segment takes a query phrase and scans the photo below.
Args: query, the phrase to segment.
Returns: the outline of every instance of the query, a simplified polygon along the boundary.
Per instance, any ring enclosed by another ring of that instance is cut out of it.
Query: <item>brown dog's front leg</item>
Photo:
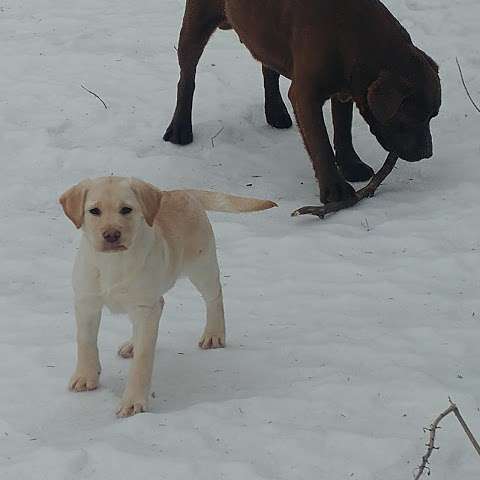
[[[264,82],[265,98],[265,115],[268,124],[275,128],[282,129],[290,128],[292,125],[292,121],[287,109],[282,98],[279,86],[279,73],[262,64],[262,70]]]
[[[334,145],[336,162],[343,176],[349,181],[355,182],[368,180],[372,177],[374,173],[373,169],[362,161],[357,154],[353,146],[352,135],[353,101],[342,102],[333,96],[331,100],[334,134]]]
[[[300,130],[307,150],[310,156],[320,189],[320,198],[323,203],[336,202],[345,200],[355,196],[355,191],[340,175],[335,165],[334,154],[329,139],[323,116],[323,106],[328,97],[318,93],[315,81],[301,83],[294,80],[289,91],[289,97],[292,103]]]

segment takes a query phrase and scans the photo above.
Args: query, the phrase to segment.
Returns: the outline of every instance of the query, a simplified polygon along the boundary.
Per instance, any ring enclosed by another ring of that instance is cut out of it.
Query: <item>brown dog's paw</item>
[[[204,350],[210,349],[221,348],[225,348],[225,333],[209,333],[205,332],[200,339],[198,343],[199,347]]]
[[[266,119],[268,124],[273,127],[279,129],[289,129],[292,125],[292,120],[285,105],[283,103],[269,103],[265,105],[265,113]]]
[[[127,341],[121,345],[120,346],[117,353],[121,357],[126,359],[133,358],[134,354],[134,346],[132,342],[131,341]]]
[[[336,153],[335,158],[340,172],[347,181],[354,182],[359,182],[368,181],[374,174],[373,169],[359,158],[355,151],[351,150],[346,152],[338,151]]]
[[[163,139],[172,143],[180,145],[186,145],[192,143],[193,137],[192,127],[191,123],[186,121],[173,119],[171,123],[164,134]]]
[[[324,184],[320,186],[320,196],[321,202],[325,204],[333,202],[347,201],[355,197],[355,191],[352,186],[340,177],[335,180]]]

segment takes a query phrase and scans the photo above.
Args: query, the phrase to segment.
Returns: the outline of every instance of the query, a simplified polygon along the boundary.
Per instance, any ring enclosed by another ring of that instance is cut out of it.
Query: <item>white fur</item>
[[[154,354],[159,322],[164,303],[163,295],[174,286],[177,279],[183,275],[188,277],[204,298],[208,319],[198,345],[204,349],[217,348],[225,346],[225,329],[223,299],[213,232],[204,208],[234,211],[249,211],[270,208],[276,205],[271,202],[196,191],[181,191],[163,192],[144,182],[117,177],[108,177],[82,182],[65,193],[60,200],[67,215],[77,227],[81,227],[83,233],[73,272],[73,282],[77,328],[77,366],[68,386],[75,391],[94,390],[98,385],[100,369],[97,340],[102,308],[106,306],[114,313],[127,313],[133,325],[132,339],[119,346],[119,355],[133,359],[126,386],[117,415],[128,416],[146,410],[153,367]],[[112,251],[102,235],[108,228],[122,231],[120,250]],[[120,215],[122,205],[132,206],[132,212],[127,215]],[[103,213],[94,215],[90,210],[95,207]],[[147,224],[146,218],[151,218],[152,227]]]

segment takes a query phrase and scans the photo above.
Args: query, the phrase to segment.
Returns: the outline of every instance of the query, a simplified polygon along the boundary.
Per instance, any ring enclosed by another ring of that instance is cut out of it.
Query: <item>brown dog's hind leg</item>
[[[347,180],[352,182],[369,180],[374,174],[373,169],[361,160],[355,151],[352,141],[352,133],[353,101],[342,102],[333,96],[331,101],[334,130],[334,139],[335,159],[340,171]]]
[[[344,201],[355,196],[355,192],[340,174],[336,168],[334,154],[329,139],[323,115],[323,106],[329,95],[322,95],[316,77],[309,78],[303,74],[293,81],[289,91],[289,97],[292,103],[305,146],[309,154],[320,189],[320,200],[324,203]]]
[[[292,127],[292,121],[281,95],[279,85],[279,73],[263,65],[262,66],[262,70],[264,82],[265,98],[265,115],[268,124],[275,128],[282,129],[286,129]]]
[[[178,59],[180,67],[180,77],[177,88],[177,104],[172,120],[162,139],[181,145],[185,145],[191,143],[193,139],[192,126],[192,106],[195,84],[196,68],[199,60],[210,37],[215,30],[225,19],[221,0],[187,0],[178,46]]]

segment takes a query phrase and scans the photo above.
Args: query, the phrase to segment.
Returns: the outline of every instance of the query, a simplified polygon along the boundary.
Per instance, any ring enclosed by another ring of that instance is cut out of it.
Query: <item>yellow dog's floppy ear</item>
[[[62,205],[65,215],[73,222],[77,229],[78,229],[82,226],[84,218],[84,212],[86,196],[88,192],[88,188],[91,180],[85,180],[72,187],[62,194],[58,201]]]
[[[130,178],[130,186],[133,192],[134,192],[141,207],[144,218],[148,225],[152,226],[159,209],[162,195],[161,191],[153,185],[147,182],[134,178]]]

